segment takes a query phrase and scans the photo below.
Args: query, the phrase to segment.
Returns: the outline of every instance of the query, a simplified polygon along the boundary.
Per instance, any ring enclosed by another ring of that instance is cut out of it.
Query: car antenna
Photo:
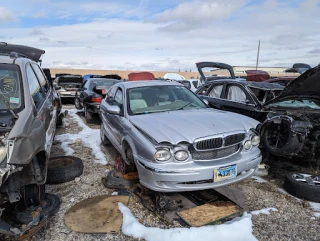
[[[7,108],[11,113],[16,120],[17,118],[18,120],[19,116],[15,114],[15,113],[12,109],[10,105],[9,101],[6,100],[5,103]]]

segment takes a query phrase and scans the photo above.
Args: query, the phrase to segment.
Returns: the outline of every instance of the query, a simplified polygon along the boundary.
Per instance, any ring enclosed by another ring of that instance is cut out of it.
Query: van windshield
[[[22,106],[22,102],[21,79],[20,69],[17,65],[9,64],[0,64],[0,110],[7,110],[7,104],[9,104],[12,109],[16,109]]]

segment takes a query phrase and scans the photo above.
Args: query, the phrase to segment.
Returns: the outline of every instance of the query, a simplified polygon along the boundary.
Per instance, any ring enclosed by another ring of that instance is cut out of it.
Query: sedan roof
[[[223,79],[206,82],[209,84],[209,83],[211,84],[216,82],[225,83],[239,83],[245,85],[249,87],[261,89],[270,90],[283,90],[284,88],[283,86],[275,83],[262,82],[258,82],[246,81],[245,79],[237,78],[235,79]]]
[[[129,82],[131,81],[126,82],[122,82],[117,84],[122,86],[126,89],[133,88],[141,87],[152,86],[158,86],[162,85],[173,86],[185,86],[175,81],[161,81],[155,80],[153,81],[135,81]]]

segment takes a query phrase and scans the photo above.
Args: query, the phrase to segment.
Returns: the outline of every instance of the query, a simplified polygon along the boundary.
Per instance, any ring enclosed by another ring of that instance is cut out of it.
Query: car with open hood
[[[272,154],[289,157],[298,156],[309,159],[318,159],[320,154],[320,80],[320,66],[317,66],[306,71],[296,79],[292,80],[278,96],[264,104],[264,110],[269,113],[267,117],[260,127],[260,131],[263,139],[263,144]]]
[[[102,100],[105,96],[108,90],[115,84],[121,81],[117,79],[101,78],[90,78],[86,80],[86,81],[78,90],[76,93],[75,100],[75,107],[80,110],[84,108],[84,115],[87,122],[90,122],[92,119],[92,115],[94,114],[98,114],[100,110],[100,104]]]
[[[209,81],[197,90],[197,94],[203,99],[208,101],[210,107],[217,109],[225,110],[242,114],[253,118],[263,123],[259,127],[259,131],[262,139],[261,146],[267,149],[271,153],[275,155],[289,157],[298,156],[310,159],[315,159],[320,153],[320,146],[318,143],[320,139],[320,131],[319,127],[320,113],[320,108],[319,104],[320,96],[320,86],[319,82],[320,76],[319,66],[308,70],[297,78],[293,79],[286,87],[271,83],[261,82],[250,82],[234,80],[223,80]]]
[[[20,207],[27,208],[31,206],[39,206],[44,205],[45,201],[44,196],[44,185],[46,182],[48,163],[56,127],[57,115],[57,105],[54,93],[54,89],[37,63],[30,59],[13,52],[8,56],[0,56],[0,209],[1,207],[0,215],[1,217],[4,205],[9,203],[16,204]],[[10,230],[4,230],[11,225],[8,225],[1,218],[0,233],[10,233]]]
[[[122,170],[123,172],[137,170],[140,183],[151,190],[165,192],[201,190],[223,186],[240,181],[253,175],[261,161],[261,153],[258,147],[260,139],[255,129],[259,122],[251,118],[241,115],[209,108],[198,96],[181,84],[174,81],[146,81],[124,82],[116,84],[108,91],[106,97],[102,100],[100,108],[101,127],[100,132],[102,144],[112,144],[121,154],[123,161],[122,165],[118,164],[118,170]]]

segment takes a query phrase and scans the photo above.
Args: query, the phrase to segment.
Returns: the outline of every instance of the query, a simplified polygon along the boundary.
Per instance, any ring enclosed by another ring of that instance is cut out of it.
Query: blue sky
[[[320,23],[319,13],[320,7],[319,0],[196,0],[165,0],[161,1],[143,0],[138,1],[130,0],[107,1],[97,0],[90,1],[56,0],[12,0],[0,6],[0,41],[11,43],[29,45],[47,50],[43,60],[44,66],[50,67],[116,69],[162,70],[195,69],[194,62],[205,61],[215,61],[224,62],[234,65],[249,65],[254,66],[258,41],[260,39],[261,43],[260,66],[281,66],[288,67],[297,62],[304,62],[314,66],[319,63],[320,45],[319,47],[320,34],[317,30]]]

